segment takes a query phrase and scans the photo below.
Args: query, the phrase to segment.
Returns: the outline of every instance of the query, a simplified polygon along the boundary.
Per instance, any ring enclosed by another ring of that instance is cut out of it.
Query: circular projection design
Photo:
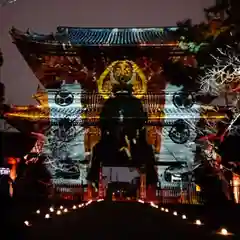
[[[169,132],[169,136],[172,141],[177,144],[183,144],[187,142],[189,140],[190,136],[190,130],[187,123],[185,123],[182,119],[178,119],[180,120],[175,121]]]
[[[174,93],[173,98],[173,104],[176,106],[174,107],[181,108],[191,108],[195,102],[193,95],[190,93],[185,92],[182,91]]]
[[[71,92],[67,91],[60,91],[56,93],[55,98],[55,103],[60,106],[63,107],[64,107],[68,106],[72,104],[74,100],[74,96]]]
[[[133,95],[138,98],[140,98],[146,93],[147,89],[146,81],[147,83],[146,77],[142,71],[137,65],[137,64],[132,61],[126,60],[118,60],[120,61],[115,61],[110,64],[104,71],[101,75],[97,82],[98,86],[98,92],[102,95],[104,99],[108,99],[110,97],[114,85],[132,85],[133,87]]]

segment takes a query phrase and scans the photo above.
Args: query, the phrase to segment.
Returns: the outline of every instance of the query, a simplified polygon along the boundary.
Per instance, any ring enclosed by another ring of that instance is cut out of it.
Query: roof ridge
[[[175,26],[157,26],[153,27],[148,26],[142,27],[137,27],[131,26],[133,27],[112,27],[108,26],[102,27],[76,27],[70,26],[72,27],[68,26],[58,26],[57,29],[60,28],[60,29],[62,28],[66,29],[64,28],[73,29],[79,29],[77,30],[86,29],[94,29],[103,30],[110,29],[108,30],[113,29],[123,29],[125,30],[130,29],[128,30],[135,29],[147,29],[151,30],[158,29],[176,29],[179,27]]]

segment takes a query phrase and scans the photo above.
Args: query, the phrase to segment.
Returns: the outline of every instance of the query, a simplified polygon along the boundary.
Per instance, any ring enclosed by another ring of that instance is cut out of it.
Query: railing
[[[179,184],[175,185],[170,183],[171,184],[166,185],[166,184],[157,190],[156,195],[157,199],[160,203],[167,204],[203,204],[203,199],[201,196],[201,192],[197,189],[195,184],[191,183],[185,183],[181,184],[181,187]]]
[[[163,204],[203,204],[204,202],[200,192],[195,183],[165,183],[161,185],[163,186],[157,188],[156,193],[156,201]],[[61,198],[65,198],[65,196],[72,196],[72,198],[85,198],[87,194],[86,192],[87,188],[80,185],[72,186],[71,184],[69,185],[59,185],[55,186],[55,190],[52,196],[53,197]],[[240,192],[235,190],[235,192]]]

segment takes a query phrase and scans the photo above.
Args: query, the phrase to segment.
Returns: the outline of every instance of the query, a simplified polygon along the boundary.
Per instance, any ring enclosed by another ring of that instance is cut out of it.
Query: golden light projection
[[[13,118],[15,117],[25,119],[32,121],[47,120],[49,119],[49,113],[50,109],[51,108],[47,107],[37,105],[33,107],[28,107],[25,109],[22,108],[24,107],[16,107],[12,108],[13,111],[4,114],[4,117],[9,118]]]
[[[141,98],[147,91],[147,82],[146,77],[142,71],[137,65],[137,64],[132,61],[126,60],[118,60],[120,61],[115,61],[110,64],[101,75],[97,82],[98,86],[98,90],[101,95],[102,95],[104,99],[108,99],[112,92],[113,86],[123,84],[130,85],[130,83],[133,87],[133,95],[138,98]]]
[[[46,92],[37,92],[37,93],[33,95],[33,97],[41,106],[45,106],[48,107],[48,93]]]

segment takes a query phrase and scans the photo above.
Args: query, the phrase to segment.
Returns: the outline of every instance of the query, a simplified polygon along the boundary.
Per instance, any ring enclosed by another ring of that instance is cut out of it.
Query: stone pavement
[[[169,208],[169,214],[160,210],[162,209],[152,207],[148,204],[143,204],[136,202],[104,202],[95,202],[85,207],[65,213],[59,216],[53,214],[51,219],[38,219],[32,220],[32,226],[27,228],[25,240],[32,240],[65,239],[69,240],[74,239],[84,240],[93,239],[99,240],[104,239],[122,239],[148,239],[150,240],[155,239],[169,240],[176,239],[212,240],[217,239],[230,239],[229,236],[223,236],[217,235],[210,231],[204,226],[198,226],[187,220],[183,220],[180,216],[174,216]]]

